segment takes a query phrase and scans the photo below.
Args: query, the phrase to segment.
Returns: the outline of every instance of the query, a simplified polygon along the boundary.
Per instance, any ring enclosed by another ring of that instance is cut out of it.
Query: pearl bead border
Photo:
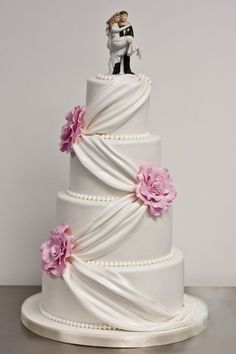
[[[96,75],[96,78],[102,80],[106,81],[110,81],[119,78],[117,77],[125,76],[125,74],[114,75],[112,74],[100,74],[100,73]],[[137,75],[133,75],[131,76],[137,77],[140,79],[138,80],[145,79],[146,79],[149,84],[151,85],[152,83],[151,79],[145,75],[143,74],[135,74]]]
[[[91,201],[96,201],[111,202],[111,201],[119,199],[119,197],[111,196],[104,196],[94,195],[90,195],[74,192],[68,188],[67,187],[66,193],[70,196],[79,199]]]
[[[69,320],[53,315],[49,313],[43,308],[42,303],[40,305],[40,310],[41,314],[50,320],[52,320],[59,323],[67,325],[81,328],[86,329],[105,330],[118,330],[118,329],[109,325],[105,324],[88,323]]]
[[[105,139],[114,140],[139,140],[147,138],[150,134],[150,132],[144,132],[146,133],[134,134],[100,134],[101,138]]]
[[[102,261],[90,260],[85,262],[89,263],[102,266],[105,267],[131,267],[136,266],[134,267],[141,266],[145,266],[149,265],[156,264],[163,262],[173,257],[175,251],[173,248],[170,253],[167,255],[162,257],[151,259],[136,261]]]
[[[97,73],[96,78],[101,80],[108,81],[116,79],[118,77],[117,75],[109,74],[106,75],[102,74],[98,74]]]

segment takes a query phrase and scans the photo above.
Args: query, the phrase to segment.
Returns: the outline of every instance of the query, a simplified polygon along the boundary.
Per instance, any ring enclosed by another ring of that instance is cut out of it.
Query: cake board
[[[191,318],[191,322],[187,324],[183,322],[183,326],[176,329],[164,330],[157,332],[139,332],[115,330],[90,329],[71,326],[51,320],[45,317],[40,311],[41,293],[38,293],[24,300],[21,310],[21,320],[25,327],[37,334],[44,337],[58,341],[73,344],[90,346],[122,348],[148,347],[173,343],[188,339],[197,335],[206,329],[207,325],[208,311],[204,302],[197,298],[186,294],[184,296],[184,305],[188,308]]]

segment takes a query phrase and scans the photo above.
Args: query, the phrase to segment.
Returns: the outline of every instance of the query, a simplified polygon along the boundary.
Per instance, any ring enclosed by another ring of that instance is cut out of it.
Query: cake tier
[[[123,139],[125,138],[116,139],[113,137],[103,137],[108,145],[109,145],[117,152],[123,156],[132,163],[138,170],[138,166],[146,162],[152,162],[161,165],[161,142],[159,136],[152,134],[148,134],[141,138],[133,139]],[[96,169],[96,173],[91,173],[80,161],[76,155],[71,154],[70,163],[70,170],[69,189],[73,192],[89,195],[102,196],[122,196],[128,193],[124,191],[118,190],[111,187],[103,182],[102,178],[96,177],[104,171]],[[96,150],[94,153],[94,159],[96,159]]]
[[[120,274],[138,291],[167,307],[170,310],[177,311],[183,304],[184,285],[183,266],[183,255],[179,250],[175,249],[172,256],[167,260],[154,264],[143,266],[112,267],[112,270]],[[42,286],[42,308],[49,314],[67,320],[88,323],[94,323],[101,324],[95,312],[89,311],[83,306],[83,300],[76,297],[66,283],[63,278],[52,278],[43,271]],[[107,298],[112,295],[108,292],[103,295]],[[110,298],[111,303],[116,302],[116,298]]]
[[[172,242],[172,208],[170,207],[167,212],[157,218],[153,217],[147,212],[141,220],[137,227],[132,230],[129,237],[117,248],[110,253],[98,258],[100,260],[117,262],[130,261],[140,261],[164,257],[170,254]],[[65,192],[59,192],[57,196],[57,204],[56,223],[59,224],[65,223],[69,224],[72,229],[75,233],[80,230],[94,218],[98,215],[105,206],[111,202],[105,201],[94,201],[71,197]],[[133,223],[129,216],[127,216],[127,223]]]
[[[87,81],[86,106],[86,133],[91,134],[97,133],[102,134],[120,133],[131,134],[139,134],[147,131],[149,102],[149,98],[151,89],[151,82],[147,77],[143,76],[130,75],[110,76],[106,76],[98,75],[97,78],[92,78]]]

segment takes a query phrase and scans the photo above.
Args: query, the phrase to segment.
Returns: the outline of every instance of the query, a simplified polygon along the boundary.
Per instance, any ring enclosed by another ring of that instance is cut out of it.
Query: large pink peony
[[[70,227],[66,224],[61,224],[51,231],[49,235],[48,241],[41,245],[42,259],[42,269],[48,273],[52,277],[62,277],[64,270],[66,267],[66,263],[72,252],[74,241],[74,237],[72,234]]]
[[[66,114],[66,122],[64,126],[62,128],[61,133],[60,150],[64,152],[72,152],[73,150],[73,145],[77,140],[79,136],[81,136],[84,123],[85,108],[80,105],[76,107],[71,111]]]
[[[138,177],[138,182],[135,189],[137,197],[144,202],[144,204],[149,206],[149,211],[151,215],[155,216],[159,216],[163,214],[168,208],[171,204],[177,194],[173,184],[172,178],[168,170],[168,169],[160,167],[157,165],[151,163],[147,163],[140,166],[137,177]]]

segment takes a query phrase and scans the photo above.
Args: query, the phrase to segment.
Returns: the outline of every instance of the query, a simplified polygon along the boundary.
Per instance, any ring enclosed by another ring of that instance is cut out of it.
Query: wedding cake
[[[56,220],[52,222],[52,230],[41,247],[42,263],[42,292],[27,299],[22,307],[22,320],[25,326],[42,336],[65,342],[97,346],[120,347],[142,347],[179,341],[196,335],[206,328],[207,318],[207,308],[201,300],[184,293],[184,258],[182,252],[172,245],[172,208],[177,194],[170,171],[161,165],[161,144],[160,137],[148,131],[148,115],[151,86],[151,80],[143,75],[97,75],[97,77],[87,80],[86,106],[77,106],[67,114],[61,133],[60,150],[70,156],[69,184],[67,190],[58,192],[57,201]]]

